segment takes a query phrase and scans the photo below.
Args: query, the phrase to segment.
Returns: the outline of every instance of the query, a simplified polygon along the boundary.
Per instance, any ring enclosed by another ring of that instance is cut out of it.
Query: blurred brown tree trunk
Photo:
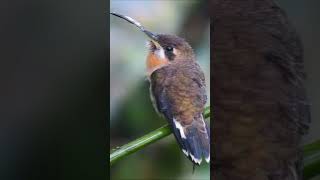
[[[211,40],[211,62],[213,66],[212,80],[213,84],[213,99],[214,119],[212,135],[214,145],[212,163],[212,178],[222,180],[289,180],[302,179],[302,173],[301,152],[299,147],[301,136],[306,132],[310,118],[309,106],[306,100],[304,85],[304,77],[303,52],[301,43],[294,29],[290,24],[284,12],[271,0],[244,0],[240,1],[230,0],[212,0],[210,5],[211,11],[211,32],[213,36]]]

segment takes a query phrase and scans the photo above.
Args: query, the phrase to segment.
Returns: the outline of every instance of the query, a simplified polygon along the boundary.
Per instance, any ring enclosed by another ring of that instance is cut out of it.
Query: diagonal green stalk
[[[113,151],[110,155],[110,164],[112,165],[117,161],[120,159],[133,153],[156,141],[161,139],[171,134],[171,131],[168,124],[167,124],[154,131],[151,132],[121,147]]]
[[[131,154],[143,148],[148,145],[153,143],[171,134],[171,130],[168,124],[167,124],[139,138],[112,151],[110,155],[110,162],[111,166],[117,161],[122,158]],[[203,114],[204,114],[205,119],[206,118],[210,117],[210,107],[206,107]]]

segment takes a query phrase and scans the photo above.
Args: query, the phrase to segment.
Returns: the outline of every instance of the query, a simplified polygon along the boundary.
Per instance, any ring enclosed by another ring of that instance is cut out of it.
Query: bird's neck
[[[147,57],[146,65],[147,67],[147,76],[150,76],[154,71],[163,67],[169,64],[169,61],[166,59],[161,59],[155,54],[151,52],[150,52]]]

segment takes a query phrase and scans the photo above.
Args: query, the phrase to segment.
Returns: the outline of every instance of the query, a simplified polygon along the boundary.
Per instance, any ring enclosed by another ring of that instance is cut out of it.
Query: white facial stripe
[[[173,54],[176,55],[178,54],[176,48],[173,48]]]
[[[154,51],[155,55],[160,59],[165,59],[165,52],[163,48],[161,47],[160,47]]]
[[[179,129],[181,137],[184,139],[186,139],[186,134],[185,136],[184,130],[181,124],[179,123],[181,122],[179,122],[174,119],[173,120],[176,127],[177,128]]]

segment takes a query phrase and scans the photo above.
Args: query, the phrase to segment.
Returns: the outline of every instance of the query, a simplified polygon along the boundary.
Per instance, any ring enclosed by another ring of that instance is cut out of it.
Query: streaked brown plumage
[[[301,43],[295,31],[289,23],[283,11],[272,0],[245,0],[241,1],[231,0],[212,0],[210,6],[212,10],[212,25],[214,29],[211,44],[213,45],[212,54],[213,71],[212,75],[213,83],[213,92],[214,126],[213,130],[214,154],[212,179],[228,180],[302,180],[302,163],[301,150],[299,146],[301,137],[306,131],[310,120],[309,107],[306,97],[303,81],[305,77],[303,67],[303,52]]]
[[[157,94],[166,93],[166,98],[170,99],[171,109],[173,116],[180,116],[183,125],[190,125],[193,121],[195,115],[198,114],[198,115],[202,113],[206,102],[205,88],[203,72],[202,74],[199,67],[195,62],[185,63],[178,62],[165,67],[159,69],[153,72],[151,75],[150,81],[152,86],[152,92]]]

